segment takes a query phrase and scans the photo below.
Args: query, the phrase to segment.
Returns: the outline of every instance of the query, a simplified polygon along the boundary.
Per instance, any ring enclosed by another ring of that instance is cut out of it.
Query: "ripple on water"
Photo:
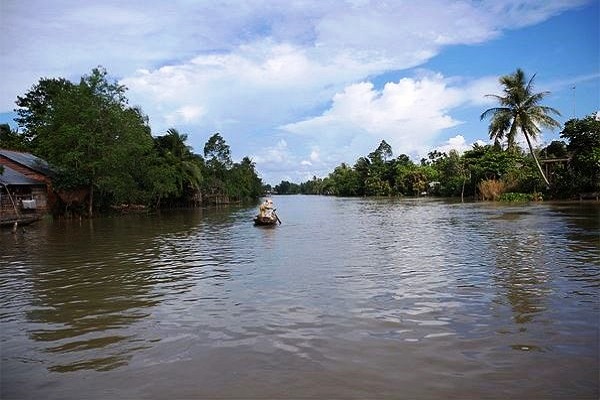
[[[301,380],[307,370],[318,370],[323,378],[316,387],[344,387],[350,391],[369,381],[374,393],[398,393],[399,385],[417,381],[438,382],[444,389],[416,392],[414,397],[435,393],[435,397],[478,395],[506,388],[506,381],[518,381],[532,393],[543,394],[560,383],[567,394],[591,393],[598,365],[590,352],[597,340],[598,245],[591,239],[599,230],[584,217],[543,205],[526,209],[483,204],[453,204],[426,200],[340,199],[307,196],[282,198],[278,211],[284,223],[272,230],[256,229],[250,222],[255,209],[171,213],[149,218],[94,220],[93,224],[62,222],[40,226],[27,241],[11,238],[11,245],[0,266],[3,380],[24,378],[23,363],[64,375],[77,371],[82,377],[119,387],[114,375],[94,375],[94,371],[115,371],[131,380],[124,386],[142,386],[138,375],[155,370],[160,377],[177,382],[182,371],[171,366],[182,365],[207,373],[201,362],[211,356],[211,370],[223,373],[219,382],[198,377],[198,387],[231,383],[226,372],[241,368],[257,379],[283,379],[286,370]],[[229,351],[244,355],[235,362],[227,362]],[[30,377],[38,387],[46,383],[41,374]],[[508,387],[506,397],[519,397],[523,392]],[[529,383],[519,379],[526,374],[534,376]],[[584,384],[572,386],[575,377]],[[311,366],[294,370],[290,365]],[[69,384],[59,378],[57,386]]]

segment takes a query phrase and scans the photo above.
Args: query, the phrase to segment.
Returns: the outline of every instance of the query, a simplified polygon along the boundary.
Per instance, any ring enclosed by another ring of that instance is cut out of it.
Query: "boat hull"
[[[15,223],[19,226],[29,225],[41,219],[39,215],[30,215],[32,216],[27,216],[13,217],[0,219],[0,227],[14,227]]]
[[[277,218],[273,217],[260,217],[258,216],[254,218],[254,224],[257,226],[273,226],[277,224]]]

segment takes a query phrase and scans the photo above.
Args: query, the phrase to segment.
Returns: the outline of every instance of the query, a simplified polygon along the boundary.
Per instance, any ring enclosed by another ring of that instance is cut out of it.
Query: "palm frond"
[[[561,116],[561,114],[558,110],[548,106],[537,106],[540,107],[542,111],[546,114],[550,113],[554,114],[558,116]]]
[[[525,92],[527,93],[531,93],[533,90],[533,83],[536,76],[536,73],[534,73],[529,80],[525,88]]]
[[[518,118],[514,118],[507,134],[506,133],[507,140],[507,144],[510,149],[514,148],[515,143],[515,139],[517,131],[521,128],[519,123]]]
[[[532,94],[529,95],[524,102],[523,105],[525,107],[537,106],[540,101],[545,97],[551,93],[546,91],[544,92],[543,92]]]
[[[481,114],[480,119],[481,120],[485,119],[500,113],[506,113],[504,112],[510,113],[510,109],[506,107],[495,107],[486,110]]]

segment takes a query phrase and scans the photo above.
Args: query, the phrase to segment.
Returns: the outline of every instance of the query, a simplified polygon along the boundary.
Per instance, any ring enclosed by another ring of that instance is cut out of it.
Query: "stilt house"
[[[0,225],[11,225],[16,222],[21,223],[31,222],[49,211],[55,199],[51,187],[53,172],[48,163],[32,154],[0,149]]]

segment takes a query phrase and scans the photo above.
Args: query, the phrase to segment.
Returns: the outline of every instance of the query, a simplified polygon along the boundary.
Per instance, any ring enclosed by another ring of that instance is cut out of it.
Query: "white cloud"
[[[460,154],[467,150],[470,150],[475,143],[481,146],[488,144],[482,140],[477,140],[472,143],[467,143],[466,139],[461,135],[456,135],[456,136],[449,138],[445,143],[441,145],[436,148],[437,151],[446,153],[447,154],[452,150],[456,151]]]
[[[310,156],[310,160],[314,162],[316,162],[320,161],[320,157],[319,150],[316,148],[315,148],[311,151]]]
[[[287,142],[282,139],[277,142],[275,146],[265,147],[257,154],[251,157],[257,163],[268,164],[291,163],[292,157],[287,146]]]
[[[304,1],[252,0],[198,1],[106,0],[101,3],[33,0],[0,2],[0,21],[4,29],[0,39],[0,70],[4,79],[0,99],[0,112],[13,110],[15,99],[43,77],[63,77],[76,81],[100,63],[130,89],[127,94],[131,104],[139,105],[149,117],[155,134],[174,126],[188,134],[190,144],[198,150],[209,133],[219,131],[246,147],[243,152],[256,154],[257,169],[298,171],[303,174],[349,160],[376,146],[380,139],[390,140],[395,152],[418,152],[436,142],[441,131],[462,123],[452,112],[458,107],[489,104],[482,94],[498,92],[496,78],[448,78],[426,71],[424,75],[407,77],[377,88],[367,80],[385,73],[419,67],[449,45],[482,43],[500,35],[503,31],[537,23],[570,8],[583,4],[585,0],[493,0],[450,2],[443,0],[400,1],[342,0]],[[291,147],[276,140],[290,135],[307,141]],[[265,150],[264,142],[276,141]]]
[[[498,28],[509,29],[515,29],[535,24],[545,20],[566,10],[578,7],[588,2],[588,0],[558,0],[554,1],[540,0],[504,0],[500,1],[494,0],[483,0],[481,3],[481,8],[487,11],[493,19],[500,17],[503,19],[495,22]]]
[[[189,105],[185,105],[176,110],[172,113],[165,115],[165,121],[170,125],[176,125],[182,123],[187,123],[196,122],[204,115],[204,111],[202,107],[198,106]]]
[[[450,115],[451,110],[464,105],[482,102],[487,89],[495,86],[496,78],[487,78],[470,82],[453,83],[457,79],[446,79],[438,73],[417,79],[403,78],[396,82],[389,82],[380,90],[375,89],[372,83],[366,82],[350,85],[334,96],[331,107],[318,116],[282,126],[285,131],[304,136],[317,143],[323,148],[331,149],[333,143],[348,143],[337,148],[338,158],[349,153],[354,157],[359,149],[364,152],[364,145],[376,146],[379,140],[386,140],[392,147],[395,154],[419,154],[432,145],[443,130],[462,123]]]
[[[195,57],[203,58],[216,52],[224,54],[229,62],[237,59],[243,62],[228,65],[231,71],[244,72],[244,46],[262,42],[272,48],[288,44],[303,51],[272,59],[261,72],[275,72],[272,84],[290,82],[280,73],[287,70],[292,76],[305,76],[305,65],[344,66],[336,71],[352,81],[374,73],[417,66],[437,54],[444,45],[480,43],[496,36],[504,29],[536,23],[567,9],[583,4],[584,0],[518,0],[471,2],[450,2],[439,0],[424,0],[417,2],[346,1],[330,0],[315,2],[286,2],[266,0],[207,2],[134,0],[130,1],[106,0],[100,4],[85,2],[32,0],[27,2],[1,1],[0,18],[4,29],[0,44],[3,55],[0,66],[5,77],[3,94],[0,98],[0,111],[10,110],[16,95],[25,91],[41,77],[59,76],[76,79],[98,64],[104,65],[113,74],[128,78],[141,67],[155,73],[165,64],[187,68]],[[161,95],[155,99],[144,98],[143,106],[163,101]],[[191,69],[190,74],[203,74],[207,69]],[[323,76],[321,88],[331,83]],[[332,76],[328,67],[324,73]]]

